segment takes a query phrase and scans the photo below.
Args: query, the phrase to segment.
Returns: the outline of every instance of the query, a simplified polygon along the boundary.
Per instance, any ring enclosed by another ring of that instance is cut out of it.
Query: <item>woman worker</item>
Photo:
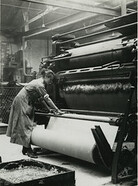
[[[41,73],[42,77],[33,80],[23,87],[14,99],[11,107],[8,125],[7,131],[6,135],[10,137],[11,137],[10,142],[13,143],[19,144],[23,146],[22,151],[22,152],[25,156],[26,153],[29,157],[33,158],[37,158],[36,154],[33,151],[31,147],[31,139],[30,141],[32,131],[36,124],[34,121],[34,114],[35,102],[42,100],[43,100],[49,109],[49,111],[51,110],[58,114],[62,114],[64,113],[57,108],[57,107],[50,98],[46,91],[45,86],[52,83],[54,78],[55,78],[55,74],[50,70],[42,69]]]

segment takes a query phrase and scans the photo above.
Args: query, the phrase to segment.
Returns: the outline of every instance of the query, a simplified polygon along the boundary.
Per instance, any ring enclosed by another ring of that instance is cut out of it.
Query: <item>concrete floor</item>
[[[46,152],[38,156],[37,160],[47,163],[53,164],[59,166],[73,170],[75,170],[75,172],[76,186],[101,186],[105,185],[112,186],[114,185],[111,183],[111,176],[108,174],[103,170],[92,164],[79,160],[72,158],[59,154],[52,152],[46,151]],[[10,143],[10,138],[8,137],[4,134],[0,135],[0,155],[2,158],[2,162],[6,162],[18,160],[23,159],[29,159],[29,157],[24,155],[22,155],[21,151],[22,147],[19,145],[14,144]],[[129,184],[117,184],[117,186],[122,185],[124,185],[125,186]]]

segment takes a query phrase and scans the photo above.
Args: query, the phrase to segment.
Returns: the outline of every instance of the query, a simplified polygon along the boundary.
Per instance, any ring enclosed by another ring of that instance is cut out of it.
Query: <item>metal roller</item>
[[[136,54],[137,53],[133,53],[133,51],[135,47],[135,39],[132,39],[128,41],[124,41],[123,42],[121,38],[117,38],[119,39],[115,39],[106,41],[100,43],[90,44],[86,46],[79,47],[70,49],[65,51],[66,52],[55,57],[51,60],[48,62],[52,64],[51,65],[52,70],[56,72],[66,70],[81,68],[93,67],[103,65],[109,63],[113,61],[120,61],[121,63],[125,62],[129,63],[130,62],[135,58]]]

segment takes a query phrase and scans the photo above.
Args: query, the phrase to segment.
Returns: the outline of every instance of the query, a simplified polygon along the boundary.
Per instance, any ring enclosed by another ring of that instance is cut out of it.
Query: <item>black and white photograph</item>
[[[137,36],[138,0],[0,0],[0,186],[117,186],[137,186],[138,177],[137,170],[137,147],[138,132],[137,125],[137,54],[138,48],[137,44],[138,38]]]

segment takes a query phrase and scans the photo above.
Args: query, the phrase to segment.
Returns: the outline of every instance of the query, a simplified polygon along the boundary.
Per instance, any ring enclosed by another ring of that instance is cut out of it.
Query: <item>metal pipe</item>
[[[89,115],[87,114],[91,115],[95,115],[110,116],[114,116],[118,117],[123,113],[111,112],[97,111],[83,110],[69,109],[61,109],[62,111],[75,113],[79,113]]]
[[[85,116],[85,118],[80,115],[78,116],[77,117],[75,113],[74,116],[69,116],[62,114],[64,115],[59,115],[48,113],[42,113],[36,112],[37,115],[40,115],[48,117],[53,117],[62,118],[75,119],[80,120],[91,121],[104,122],[112,124],[116,123],[115,122],[113,119],[108,117],[109,118],[105,117],[106,118],[102,117],[100,119],[100,116],[96,116],[94,117],[95,116],[90,116],[84,115],[87,116],[86,118]],[[82,117],[79,117],[80,116]]]
[[[80,37],[69,40],[68,41],[60,42],[60,44],[63,44],[68,43],[73,41],[77,41],[81,39],[85,39],[86,38],[95,36],[107,33],[114,31],[116,31],[120,29],[127,28],[138,24],[138,22],[134,22],[136,23],[133,23],[121,26],[111,29],[110,29],[103,31],[95,33]]]
[[[80,31],[93,27],[98,26],[102,24],[109,23],[107,22],[115,21],[121,18],[127,17],[129,15],[122,15],[124,16],[115,17],[117,18],[112,18],[108,20],[103,21],[98,23],[96,23],[92,25],[87,26],[84,28],[85,27],[77,29],[72,31],[67,32],[60,35],[58,36],[60,37],[70,34]],[[132,14],[128,14],[131,15],[136,14],[134,13],[130,13]]]

